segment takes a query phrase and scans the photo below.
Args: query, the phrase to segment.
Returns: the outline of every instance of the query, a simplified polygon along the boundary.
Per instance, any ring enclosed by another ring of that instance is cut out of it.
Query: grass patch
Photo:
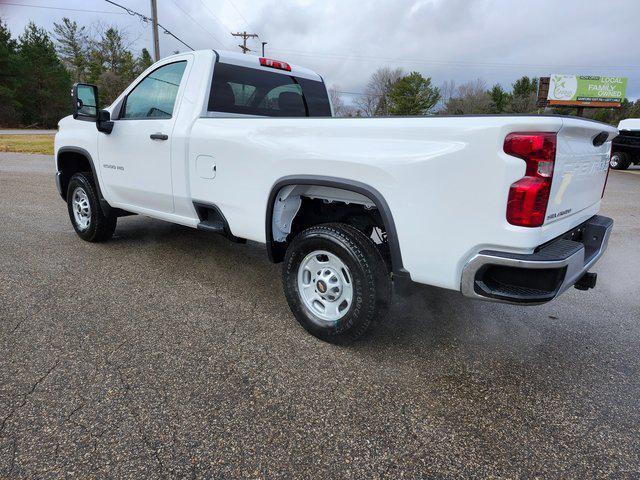
[[[0,135],[0,152],[28,153],[37,154],[44,154],[53,155],[54,151],[54,135],[26,135]]]

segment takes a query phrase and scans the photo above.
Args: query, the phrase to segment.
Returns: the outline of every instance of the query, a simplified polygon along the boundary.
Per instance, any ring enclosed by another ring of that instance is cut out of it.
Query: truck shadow
[[[404,296],[395,295],[387,315],[373,331],[350,348],[362,354],[377,357],[390,350],[396,355],[415,357],[427,356],[453,350],[464,350],[470,355],[488,356],[495,359],[535,359],[539,353],[557,342],[557,303],[534,307],[522,307],[475,301],[465,298],[458,292],[414,284]],[[308,336],[297,324],[289,309],[281,289],[281,265],[269,264],[264,246],[256,243],[236,244],[218,235],[141,217],[129,217],[122,220],[111,243],[116,248],[135,249],[150,262],[164,264],[165,282],[172,282],[177,275],[213,291],[221,291],[233,302],[247,301],[247,296],[272,318],[285,321],[273,328],[294,330],[302,337]],[[580,349],[579,341],[575,344],[576,351],[572,351],[565,337],[561,355],[576,355]],[[587,313],[577,310],[572,314],[577,317]]]
[[[375,329],[351,346],[329,345],[313,338],[298,325],[290,311],[281,289],[281,266],[269,263],[263,246],[255,243],[235,244],[217,235],[141,217],[130,217],[122,221],[108,249],[133,250],[127,254],[140,259],[141,268],[152,269],[154,265],[163,264],[162,270],[153,269],[156,281],[180,293],[192,283],[200,295],[223,299],[230,309],[217,309],[219,326],[213,330],[205,324],[198,327],[205,335],[223,336],[238,349],[248,348],[269,351],[275,356],[296,356],[300,362],[309,362],[329,376],[334,369],[346,375],[367,375],[374,386],[378,380],[387,388],[394,383],[424,388],[459,406],[463,415],[468,405],[499,410],[525,404],[528,392],[540,399],[562,395],[574,398],[576,385],[591,390],[625,391],[631,399],[635,383],[622,380],[638,370],[637,361],[629,366],[627,357],[619,355],[619,340],[602,334],[602,326],[597,324],[600,306],[573,299],[570,293],[550,304],[534,307],[520,307],[469,300],[457,292],[417,285],[412,286],[406,296],[395,296],[389,312]],[[175,332],[171,334],[189,336],[191,332]],[[217,349],[213,342],[205,348]]]

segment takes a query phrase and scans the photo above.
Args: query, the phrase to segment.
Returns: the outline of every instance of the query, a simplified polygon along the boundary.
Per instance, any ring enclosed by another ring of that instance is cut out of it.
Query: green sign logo
[[[556,100],[571,100],[575,97],[577,89],[577,84],[575,76],[561,75],[553,75],[551,80],[550,97]]]
[[[567,75],[551,75],[548,99],[562,101],[589,102],[620,102],[625,98],[626,92],[627,79],[622,77],[583,76]]]

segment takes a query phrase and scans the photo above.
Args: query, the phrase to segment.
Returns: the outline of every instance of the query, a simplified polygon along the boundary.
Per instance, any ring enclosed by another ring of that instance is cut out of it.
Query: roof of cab
[[[318,74],[310,69],[292,64],[285,59],[280,58],[266,57],[282,61],[288,63],[291,67],[291,72],[261,66],[259,60],[260,56],[222,50],[213,50],[218,56],[219,62],[230,64],[259,69],[271,72],[292,75],[313,80],[322,81],[322,77]]]

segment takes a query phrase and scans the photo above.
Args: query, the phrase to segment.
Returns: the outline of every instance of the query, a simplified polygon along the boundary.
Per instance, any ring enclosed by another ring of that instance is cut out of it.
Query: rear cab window
[[[289,74],[272,72],[259,69],[224,63],[216,63],[208,105],[208,112],[214,112],[275,117],[331,117],[331,109],[324,82],[304,78]]]

